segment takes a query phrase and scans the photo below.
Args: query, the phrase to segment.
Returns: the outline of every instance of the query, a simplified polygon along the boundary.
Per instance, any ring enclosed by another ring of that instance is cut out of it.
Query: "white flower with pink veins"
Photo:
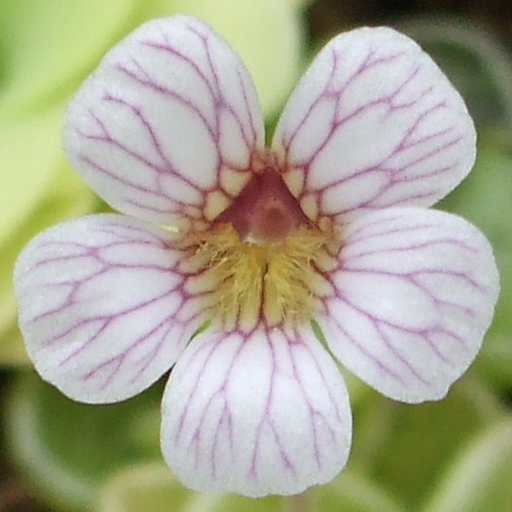
[[[73,399],[94,404],[120,401],[141,392],[172,368],[163,400],[161,442],[167,464],[186,486],[203,491],[233,491],[250,496],[299,493],[311,485],[330,481],[345,465],[351,442],[351,413],[346,388],[333,357],[387,397],[411,403],[440,399],[476,356],[492,317],[500,283],[491,247],[479,230],[456,215],[427,209],[459,183],[471,169],[475,158],[475,129],[464,102],[432,60],[409,38],[389,28],[362,28],[334,37],[318,55],[288,101],[269,147],[265,149],[263,119],[252,80],[238,56],[207,24],[184,15],[148,22],[111,49],[71,102],[65,117],[64,146],[69,159],[95,191],[122,214],[91,215],[55,227],[37,236],[20,255],[15,271],[20,323],[30,356],[41,376]],[[325,348],[312,331],[311,320],[316,320],[326,335]]]

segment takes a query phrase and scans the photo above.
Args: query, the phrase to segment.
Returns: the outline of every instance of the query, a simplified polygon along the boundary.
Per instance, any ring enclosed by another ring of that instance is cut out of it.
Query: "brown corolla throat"
[[[298,229],[301,225],[310,226],[310,222],[301,209],[297,200],[289,191],[280,174],[273,167],[267,166],[262,171],[255,173],[247,185],[229,207],[217,217],[216,223],[230,223],[237,232],[241,240],[256,243],[270,243],[282,240],[289,234]]]

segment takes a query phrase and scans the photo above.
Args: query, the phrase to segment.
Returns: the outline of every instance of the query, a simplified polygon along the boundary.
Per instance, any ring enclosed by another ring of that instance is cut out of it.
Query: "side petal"
[[[190,306],[194,299],[185,292],[186,276],[180,273],[180,265],[185,253],[173,247],[171,234],[152,229],[142,222],[118,215],[105,214],[86,217],[59,225],[37,236],[22,252],[15,266],[14,278],[19,310],[19,321],[29,355],[43,378],[56,386],[71,398],[89,403],[118,401],[134,395],[146,388],[171,367],[197,327],[201,324],[201,308]]]
[[[350,370],[379,391],[392,398],[407,402],[418,402],[442,398],[452,383],[465,371],[480,349],[483,337],[491,322],[499,290],[499,277],[491,247],[480,231],[460,217],[438,211],[408,208],[395,208],[359,217],[346,227],[342,249],[338,255],[336,265],[328,274],[333,290],[326,302],[327,317],[321,320],[331,350]]]
[[[162,447],[167,463],[184,484],[194,489],[212,492],[235,492],[254,497],[270,494],[295,494],[314,484],[327,482],[337,474],[346,462],[351,441],[351,414],[345,385],[335,364],[311,332],[284,332],[278,329],[267,330],[260,326],[252,334],[207,332],[194,340],[186,349],[172,373],[163,401]]]
[[[392,206],[428,206],[443,197],[467,175],[475,160],[475,128],[462,99],[434,62],[409,38],[388,27],[358,29],[336,37],[322,50],[298,85],[291,97],[277,126],[272,146],[279,156],[288,186],[301,203],[306,213],[314,220],[319,216],[335,217],[341,223],[348,216],[368,210]]]
[[[132,33],[106,54],[98,68],[86,81],[69,106],[66,115],[64,133],[64,146],[69,159],[94,190],[112,206],[125,213],[150,221],[173,225],[182,217],[199,222],[209,221],[225,208],[249,178],[248,168],[255,150],[263,146],[264,132],[262,116],[252,81],[243,63],[230,47],[209,26],[193,18],[180,15],[148,22]]]

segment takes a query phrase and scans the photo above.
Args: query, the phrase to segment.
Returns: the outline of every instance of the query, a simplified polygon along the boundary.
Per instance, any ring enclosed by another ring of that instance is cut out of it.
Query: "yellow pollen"
[[[235,229],[229,224],[220,224],[209,232],[197,234],[197,249],[194,257],[213,279],[214,297],[214,314],[228,324],[251,327],[262,317],[270,327],[284,321],[308,320],[314,315],[316,302],[313,292],[315,280],[321,279],[314,266],[315,260],[329,241],[330,237],[316,229],[303,226],[294,231],[281,241],[276,243],[252,243],[241,241]]]

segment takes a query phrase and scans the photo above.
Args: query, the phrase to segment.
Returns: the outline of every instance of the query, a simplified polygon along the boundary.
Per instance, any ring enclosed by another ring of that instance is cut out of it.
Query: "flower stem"
[[[310,492],[306,491],[303,493],[289,497],[288,500],[286,512],[311,512],[312,510],[311,506],[312,502]]]

